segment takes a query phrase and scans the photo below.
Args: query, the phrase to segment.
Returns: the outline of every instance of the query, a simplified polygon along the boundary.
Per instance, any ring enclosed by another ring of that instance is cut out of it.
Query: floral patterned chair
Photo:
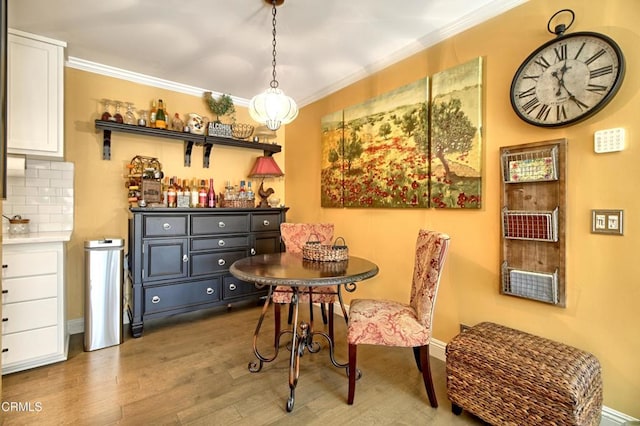
[[[281,236],[287,252],[294,253],[302,253],[303,246],[308,241],[318,241],[322,244],[331,244],[333,239],[334,229],[334,225],[329,223],[286,223],[281,223]],[[312,289],[312,302],[321,304],[321,311],[324,323],[329,325],[329,334],[333,339],[333,323],[334,303],[336,300],[337,287],[333,286],[326,287],[317,287]],[[292,297],[292,291],[290,287],[284,286],[277,286],[272,295],[272,300],[274,304],[275,328],[275,335],[277,336],[280,330],[280,310],[281,304],[290,304]],[[306,289],[300,292],[299,304],[309,303],[309,291]],[[291,323],[292,319],[292,311],[290,308],[289,313],[288,322]],[[313,322],[313,311],[310,311],[310,318]],[[326,305],[328,305],[328,316],[327,314]]]
[[[403,347],[412,347],[418,368],[421,372],[430,403],[433,408],[438,406],[432,380],[429,359],[429,346],[432,330],[433,315],[439,283],[450,240],[448,235],[426,230],[420,230],[417,238],[411,295],[409,305],[389,300],[353,299],[350,305],[347,337],[349,350],[348,385],[348,404],[353,404],[357,372],[356,365],[357,345],[364,344]]]

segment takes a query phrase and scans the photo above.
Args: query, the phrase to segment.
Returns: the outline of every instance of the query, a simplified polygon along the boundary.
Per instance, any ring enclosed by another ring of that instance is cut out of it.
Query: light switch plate
[[[623,235],[623,210],[606,210],[594,209],[592,212],[592,233],[597,233],[617,235]]]
[[[604,130],[596,131],[594,135],[594,152],[599,153],[614,152],[623,150],[625,146],[625,132],[624,128],[613,128]]]

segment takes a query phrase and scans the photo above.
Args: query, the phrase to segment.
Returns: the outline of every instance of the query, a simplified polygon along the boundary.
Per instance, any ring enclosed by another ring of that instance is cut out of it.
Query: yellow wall
[[[640,292],[639,231],[640,199],[633,192],[640,182],[637,172],[640,99],[637,71],[640,66],[640,34],[637,23],[640,12],[640,2],[636,0],[567,0],[560,4],[546,0],[531,0],[523,5],[439,44],[303,108],[298,118],[287,127],[287,175],[285,179],[290,221],[323,221],[336,223],[336,234],[345,237],[352,254],[372,259],[381,267],[379,276],[360,285],[354,297],[381,297],[408,301],[415,239],[419,227],[449,232],[452,241],[436,309],[434,337],[446,343],[456,334],[460,323],[470,324],[490,320],[572,345],[594,353],[603,366],[605,406],[640,418]],[[320,209],[320,120],[323,116],[479,56],[484,57],[484,119],[483,208],[479,210]],[[568,138],[567,251],[566,261],[567,307],[561,308],[499,294],[500,270],[500,178],[499,147],[558,138]],[[546,30],[547,20],[561,7],[575,10],[576,20],[570,31],[593,31],[605,33],[617,41],[626,55],[627,75],[619,93],[604,110],[584,122],[562,129],[542,129],[523,123],[512,110],[508,99],[511,80],[520,63],[536,48],[553,37]],[[624,237],[590,234],[591,208],[622,208],[625,216]],[[620,153],[595,154],[593,148],[594,131],[624,126],[627,133],[627,147]]]
[[[124,185],[124,168],[135,155],[158,157],[166,175],[184,178],[214,178],[216,193],[221,192],[227,179],[236,184],[248,174],[256,157],[262,155],[261,150],[216,146],[212,149],[209,169],[203,168],[203,149],[197,146],[193,147],[191,167],[184,167],[183,143],[178,140],[167,140],[113,132],[111,146],[111,161],[102,160],[102,133],[96,131],[94,122],[101,113],[100,99],[106,98],[132,102],[139,108],[149,109],[152,99],[160,98],[167,102],[170,114],[178,112],[183,119],[188,112],[195,112],[213,117],[202,98],[120,80],[70,68],[65,68],[65,160],[75,164],[75,205],[74,230],[70,241],[67,245],[66,279],[67,287],[67,320],[83,318],[84,283],[83,278],[84,241],[106,237],[126,238],[128,213],[127,192]],[[284,178],[264,182],[271,185],[284,203]],[[236,106],[237,122],[252,123],[245,108]],[[282,153],[275,154],[276,160],[284,172],[284,148]],[[276,141],[284,146],[284,129],[280,129]]]

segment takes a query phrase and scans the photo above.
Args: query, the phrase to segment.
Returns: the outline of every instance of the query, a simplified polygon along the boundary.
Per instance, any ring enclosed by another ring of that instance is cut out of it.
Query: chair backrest
[[[436,299],[441,275],[448,250],[450,239],[448,235],[442,233],[421,229],[417,238],[415,257],[415,262],[412,285],[410,304],[416,312],[418,318],[422,325],[429,329],[431,328]]]
[[[333,239],[334,229],[334,224],[330,223],[289,223],[285,222],[280,224],[281,236],[286,248],[286,251],[292,253],[302,253],[303,246],[308,241],[318,241],[322,244],[331,244]]]

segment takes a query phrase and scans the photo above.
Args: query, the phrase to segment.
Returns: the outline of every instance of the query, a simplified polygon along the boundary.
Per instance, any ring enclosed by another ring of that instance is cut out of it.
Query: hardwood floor
[[[124,344],[91,352],[83,352],[81,334],[72,335],[68,360],[57,364],[3,376],[1,417],[3,425],[40,424],[109,425],[113,424],[134,425],[217,425],[328,424],[381,425],[389,424],[480,425],[484,423],[465,412],[460,416],[454,416],[446,396],[444,362],[435,359],[431,360],[439,408],[430,408],[421,377],[410,349],[358,346],[358,365],[364,376],[357,382],[354,405],[346,405],[347,378],[344,370],[332,367],[326,342],[322,341],[323,349],[317,354],[304,353],[293,412],[287,413],[284,407],[288,396],[288,351],[282,346],[278,359],[265,364],[261,372],[252,373],[247,370],[248,362],[255,359],[251,346],[253,333],[261,308],[251,304],[235,306],[228,311],[221,308],[172,317],[145,324],[144,336],[134,340],[127,331]],[[339,362],[346,362],[345,324],[341,317],[336,317],[336,356]],[[270,311],[264,323],[259,342],[264,353],[272,353],[273,319]],[[13,401],[32,411],[13,412],[7,409]],[[318,311],[315,327],[323,326]]]

